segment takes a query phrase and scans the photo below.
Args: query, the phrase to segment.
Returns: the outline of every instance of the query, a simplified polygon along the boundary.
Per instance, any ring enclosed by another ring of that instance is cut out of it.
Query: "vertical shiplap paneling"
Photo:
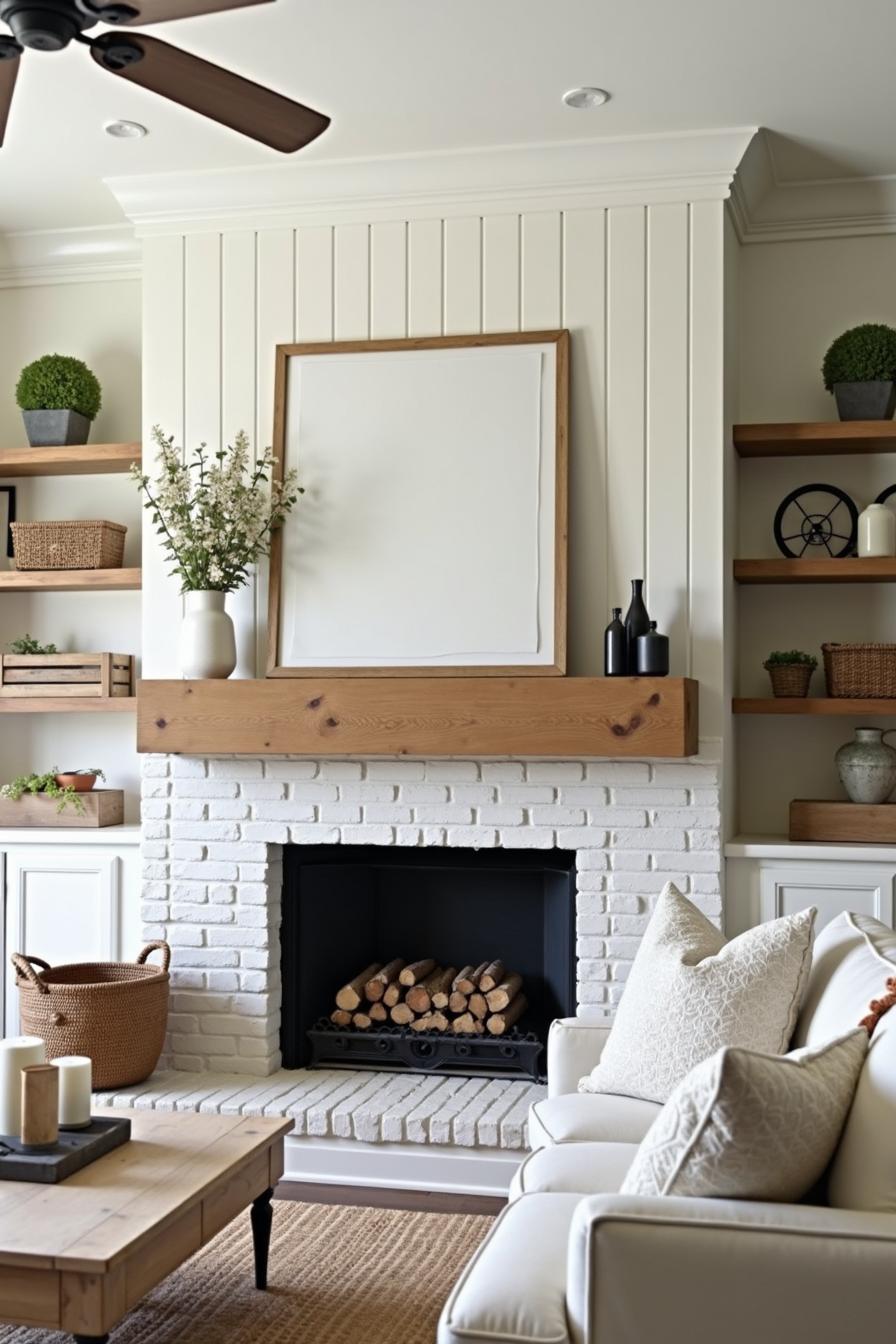
[[[185,431],[185,450],[189,455],[201,440],[215,449],[221,444],[221,393],[222,389],[221,350],[222,311],[221,306],[221,234],[189,234],[185,244]]]
[[[688,672],[701,683],[700,712],[700,738],[721,738],[727,714],[720,697],[724,679],[722,636],[724,573],[723,521],[724,369],[724,285],[723,202],[707,201],[690,205],[690,664]]]
[[[521,303],[522,325],[524,330],[554,329],[560,324],[562,245],[560,213],[556,211],[524,213],[521,220]]]
[[[372,339],[403,338],[407,333],[407,230],[404,221],[373,223],[370,228],[370,335]]]
[[[493,333],[520,330],[520,217],[516,214],[484,216],[482,223],[482,331]]]
[[[645,263],[646,224],[644,207],[615,207],[608,211],[607,291],[607,478],[608,592],[610,603],[627,607],[632,578],[644,577],[645,539]]]
[[[689,503],[688,436],[689,217],[687,204],[652,205],[648,210],[647,288],[647,477],[646,500],[646,584],[650,614],[671,639],[671,674],[684,676],[688,661],[688,527]]]
[[[444,290],[443,309],[444,331],[446,335],[478,333],[481,329],[482,294],[481,289],[481,267],[482,259],[481,236],[481,219],[477,217],[448,218],[444,222],[444,266],[443,270]]]
[[[369,265],[369,226],[365,224],[343,224],[336,227],[334,233],[334,331],[336,340],[368,339],[369,335],[369,290],[370,286]]]
[[[153,424],[158,424],[179,443],[184,442],[184,238],[180,236],[148,237],[143,243],[143,362],[144,470],[154,478],[156,470],[150,435]],[[182,605],[176,580],[172,580],[149,514],[144,514],[142,554],[143,576],[142,599],[144,637],[142,643],[142,676],[149,678],[167,678],[180,676],[175,638],[158,638],[158,631],[173,632],[179,627]]]
[[[264,230],[257,237],[256,280],[256,317],[257,325],[256,348],[256,441],[260,448],[272,443],[274,398],[275,358],[275,345],[293,341],[295,305],[294,285],[295,267],[295,240],[293,231],[288,229]],[[263,563],[259,568],[256,585],[256,663],[258,674],[263,675],[266,661],[267,603],[267,566]]]
[[[567,212],[563,222],[563,302],[560,324],[570,330],[569,532],[568,646],[568,671],[574,675],[602,675],[603,669],[600,633],[609,617],[606,567],[607,559],[606,367],[605,312],[606,212],[600,208]]]
[[[222,240],[221,277],[221,402],[222,437],[231,444],[235,435],[241,428],[248,433],[254,453],[264,447],[256,442],[256,236],[254,232],[242,231],[225,234]],[[254,583],[250,583],[227,598],[227,606],[235,625],[237,640],[237,677],[255,676]]]
[[[307,226],[296,229],[296,294],[295,339],[301,342],[324,342],[333,340],[333,229],[329,226]]]
[[[407,276],[408,336],[436,336],[442,333],[443,317],[442,312],[443,290],[442,222],[439,218],[409,221],[407,239]]]

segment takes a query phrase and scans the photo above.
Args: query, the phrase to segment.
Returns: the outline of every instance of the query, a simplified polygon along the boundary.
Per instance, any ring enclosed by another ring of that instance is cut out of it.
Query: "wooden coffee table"
[[[57,1186],[0,1181],[0,1322],[70,1332],[76,1340],[100,1343],[141,1297],[251,1205],[256,1287],[265,1289],[272,1216],[270,1196],[283,1171],[283,1138],[293,1127],[292,1120],[145,1111],[102,1113],[127,1115],[132,1120],[132,1140]]]

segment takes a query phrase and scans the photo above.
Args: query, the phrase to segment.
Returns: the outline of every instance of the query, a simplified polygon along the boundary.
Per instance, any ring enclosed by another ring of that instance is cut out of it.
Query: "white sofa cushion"
[[[896,973],[896,932],[881,922],[868,916],[844,912],[837,916],[820,931],[815,941],[803,1005],[794,1033],[792,1047],[819,1044],[842,1034],[858,1024],[868,1011],[870,1001],[883,995],[886,979]]]
[[[733,1198],[795,1202],[806,1195],[823,1174],[835,1150],[851,1104],[868,1045],[867,1031],[859,1028],[826,1045],[784,1056],[762,1054],[738,1048],[724,1048],[695,1068],[676,1089],[642,1143],[621,1188],[622,1194]]]
[[[638,1144],[615,1142],[576,1142],[542,1148],[530,1154],[518,1168],[511,1183],[509,1197],[512,1202],[523,1194],[542,1193],[571,1193],[590,1194],[618,1192],[638,1149]]]
[[[773,1054],[785,1051],[792,1035],[809,970],[814,908],[759,925],[727,943],[717,928],[670,883],[664,889],[639,947],[611,1031],[596,1068],[579,1084],[583,1091],[622,1094],[663,1103],[688,1071],[724,1046],[737,1046]]]
[[[534,1104],[529,1110],[528,1133],[530,1148],[537,1149],[554,1145],[579,1142],[609,1142],[640,1143],[661,1110],[660,1104],[623,1096],[581,1094],[573,1093],[545,1099]]]
[[[438,1328],[438,1344],[530,1344],[569,1344],[565,1299],[568,1236],[574,1212],[581,1198],[580,1194],[541,1194],[521,1197],[505,1209],[467,1265],[447,1300]]]

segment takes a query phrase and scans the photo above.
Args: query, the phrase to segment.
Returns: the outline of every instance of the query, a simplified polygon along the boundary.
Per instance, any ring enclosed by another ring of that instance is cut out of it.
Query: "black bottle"
[[[637,657],[636,670],[638,675],[659,677],[669,675],[669,638],[657,632],[657,621],[650,621],[648,632],[637,638]]]
[[[627,638],[625,628],[621,620],[621,608],[612,608],[612,614],[613,618],[604,633],[604,676],[609,677],[626,675],[628,670],[627,647]]]
[[[630,675],[635,675],[637,670],[637,639],[648,632],[650,623],[648,612],[643,599],[643,579],[631,580],[632,588],[632,599],[625,618],[625,627],[627,642],[627,670]]]

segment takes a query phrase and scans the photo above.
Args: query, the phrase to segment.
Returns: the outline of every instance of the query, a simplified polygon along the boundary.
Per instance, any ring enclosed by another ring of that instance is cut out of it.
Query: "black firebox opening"
[[[311,1061],[307,1031],[333,1010],[336,991],[372,961],[434,957],[443,965],[462,965],[500,958],[508,968],[521,972],[529,1007],[517,1027],[546,1041],[550,1020],[575,1012],[575,854],[564,850],[530,851],[311,845],[285,848],[281,937],[282,999],[281,1042],[284,1067],[302,1067]]]

